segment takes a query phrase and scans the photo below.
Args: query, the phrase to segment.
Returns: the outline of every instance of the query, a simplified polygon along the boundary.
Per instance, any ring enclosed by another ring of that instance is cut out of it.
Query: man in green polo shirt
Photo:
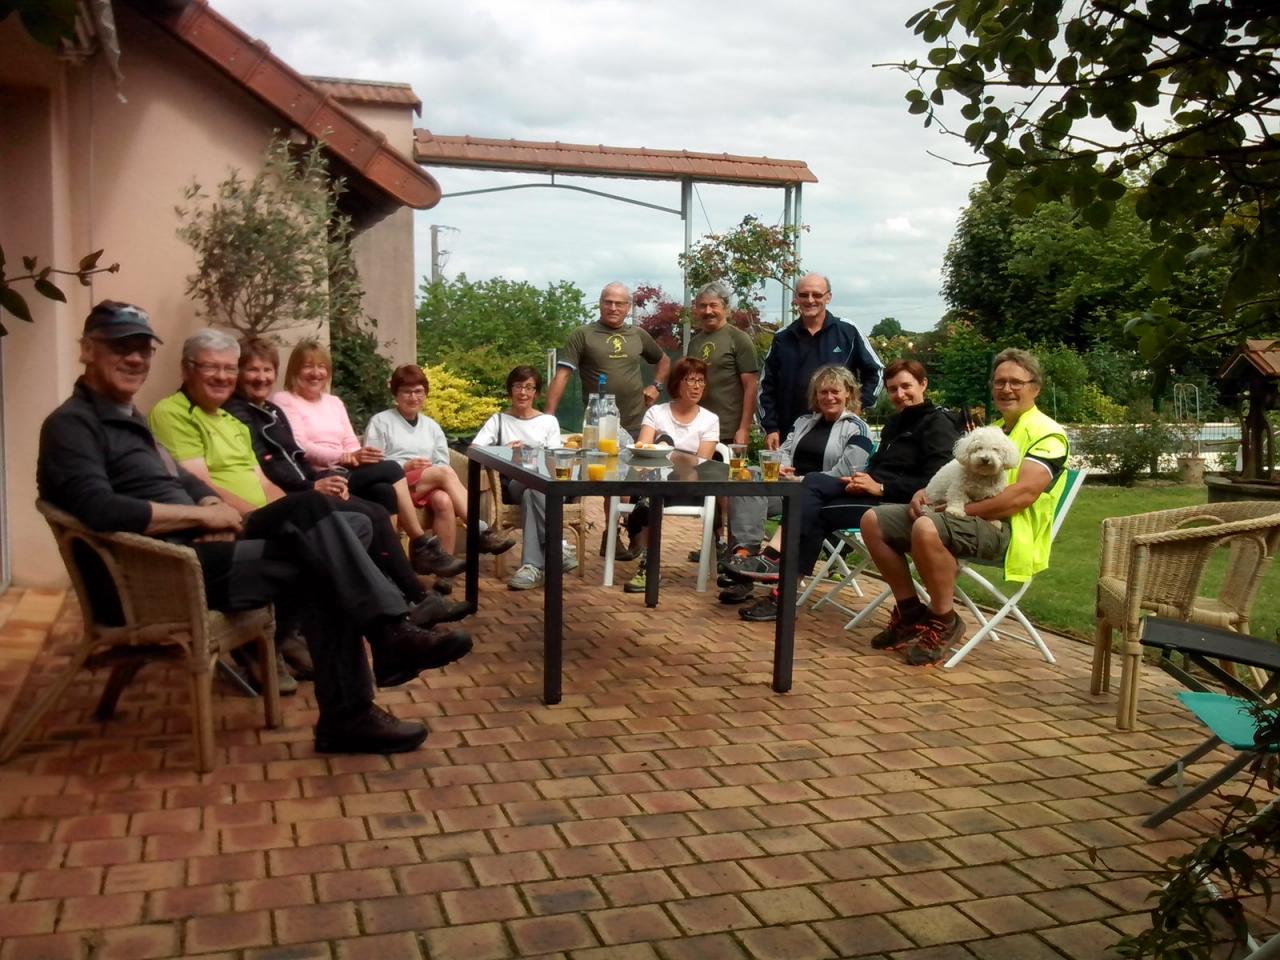
[[[707,381],[701,405],[719,416],[721,443],[747,443],[754,414],[760,367],[754,343],[745,331],[728,322],[733,293],[724,282],[716,281],[703,286],[696,295],[692,310],[692,318],[701,324],[701,329],[691,337],[687,354],[708,364]]]
[[[583,397],[596,392],[600,373],[606,376],[606,392],[614,395],[618,404],[621,425],[633,438],[638,434],[646,407],[655,402],[669,372],[670,360],[649,334],[641,328],[624,325],[632,303],[630,291],[625,285],[616,282],[608,285],[601,292],[599,321],[574,329],[559,355],[557,369],[547,392],[545,411],[554,415],[571,374],[576,370],[582,383]],[[655,380],[648,387],[644,387],[641,375],[641,362],[656,364]]]

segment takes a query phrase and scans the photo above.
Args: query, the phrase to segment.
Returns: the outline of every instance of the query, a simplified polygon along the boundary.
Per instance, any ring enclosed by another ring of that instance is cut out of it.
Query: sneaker
[[[753,550],[743,546],[739,546],[730,551],[725,553],[719,557],[716,568],[719,574],[725,574],[730,564],[742,560],[752,557],[759,553],[759,549]]]
[[[624,592],[629,593],[644,593],[647,587],[646,570],[645,565],[642,563],[636,573],[623,587]]]
[[[473,612],[469,603],[463,602],[452,602],[433,590],[426,594],[425,598],[411,608],[408,615],[409,622],[420,627],[428,627],[436,623],[458,621]]]
[[[516,542],[515,538],[510,536],[501,534],[492,527],[488,527],[480,533],[479,548],[480,552],[496,555],[501,554],[512,548]]]
[[[726,566],[726,574],[730,577],[739,582],[761,581],[766,582],[777,582],[779,574],[779,561],[761,553],[754,556],[732,561]]]
[[[728,544],[722,541],[714,544],[716,563],[718,564],[728,553]],[[701,559],[701,549],[694,549],[689,551],[687,558],[690,563],[699,563]]]
[[[752,583],[743,583],[731,581],[723,587],[718,598],[720,603],[727,604],[739,604],[751,599],[754,590]]]
[[[928,617],[928,608],[923,604],[913,605],[905,615],[900,605],[895,604],[890,616],[888,625],[871,638],[870,645],[875,650],[896,650],[913,643],[915,628]]]
[[[950,622],[942,620],[931,614],[926,621],[915,626],[913,635],[914,641],[907,649],[904,655],[905,662],[912,666],[934,665],[942,659],[951,646],[964,636],[964,622],[952,611]]]
[[[641,548],[633,542],[624,547],[624,530],[620,528],[617,537],[615,548],[615,562],[626,562],[636,559],[642,552]],[[607,552],[607,540],[608,530],[602,532],[599,556],[604,557]]]
[[[374,677],[378,687],[394,687],[412,680],[425,670],[440,668],[461,658],[472,650],[472,642],[466,631],[459,628],[438,626],[427,629],[415,626],[406,619],[396,622],[385,630],[379,642],[372,645],[374,652]]]
[[[321,720],[314,728],[316,753],[356,753],[387,754],[413,751],[425,741],[428,731],[422,722],[400,720],[378,706],[372,704],[363,711],[349,717]]]
[[[424,536],[413,541],[410,548],[410,561],[415,572],[422,575],[434,574],[440,576],[454,576],[464,571],[466,565],[465,560],[446,553],[440,546],[438,537]]]
[[[722,589],[726,589],[732,586],[738,585],[742,582],[734,578],[725,573],[721,572],[717,577],[716,581],[716,585]]]
[[[776,620],[778,609],[778,596],[772,592],[768,595],[760,598],[748,606],[739,609],[738,614],[741,619],[753,622],[771,622]]]
[[[532,564],[523,564],[507,582],[508,589],[518,591],[532,589],[542,585],[545,578],[543,569]]]
[[[564,549],[562,555],[562,570],[567,573],[576,570],[579,565],[579,561],[575,551],[568,549]]]
[[[454,582],[452,578],[438,576],[434,581],[431,588],[435,592],[443,596],[447,596],[451,594],[454,587]]]
[[[236,649],[233,654],[233,659],[239,668],[243,677],[260,695],[265,689],[265,679],[262,675],[258,650],[253,647],[243,646]],[[279,691],[281,695],[287,696],[296,694],[299,688],[298,680],[291,672],[279,648],[276,648],[276,668]]]
[[[296,680],[307,681],[314,679],[314,665],[305,639],[299,627],[294,625],[276,645],[277,649],[287,665],[289,671]]]

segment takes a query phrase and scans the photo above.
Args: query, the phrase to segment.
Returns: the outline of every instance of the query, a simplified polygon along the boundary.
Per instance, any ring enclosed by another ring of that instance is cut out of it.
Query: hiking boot
[[[424,670],[440,668],[465,656],[472,648],[472,641],[464,629],[439,626],[427,629],[410,624],[407,619],[396,622],[385,630],[379,642],[373,645],[375,683],[380,687],[395,687],[411,680]]]
[[[917,605],[911,606],[907,613],[903,614],[901,605],[896,604],[890,614],[888,625],[871,638],[870,645],[874,650],[897,650],[913,642],[916,627],[928,617],[928,608],[917,601]]]
[[[438,594],[443,596],[447,596],[451,594],[455,583],[451,577],[442,577],[438,576],[432,584],[431,589]]]
[[[904,655],[905,662],[912,666],[924,666],[936,664],[943,658],[950,647],[964,636],[964,624],[953,610],[950,621],[944,620],[932,614],[925,621],[914,628],[913,635],[914,642],[908,647]]]
[[[543,569],[532,564],[523,564],[507,582],[507,589],[521,591],[535,588],[542,585],[545,579]]]
[[[425,598],[411,608],[408,615],[409,622],[420,627],[428,627],[436,623],[457,621],[469,615],[472,611],[470,604],[463,602],[452,602],[433,590],[426,594]]]
[[[715,558],[717,565],[728,553],[728,544],[722,541],[714,544],[715,554]],[[701,561],[701,549],[694,549],[689,551],[687,558],[690,563],[698,563]]]
[[[515,545],[516,541],[514,537],[503,535],[490,526],[480,532],[479,545],[480,552],[496,555],[504,553]]]
[[[625,593],[645,593],[647,585],[646,567],[642,561],[636,574],[628,581],[624,584],[623,589]]]
[[[776,592],[771,591],[769,595],[760,598],[748,606],[739,609],[738,614],[741,619],[752,622],[771,622],[776,620],[778,611],[778,596]]]
[[[617,537],[615,545],[615,562],[626,562],[636,559],[643,551],[634,541],[624,548],[623,541],[624,530],[620,528]],[[607,553],[607,542],[608,530],[602,532],[599,555],[604,558]]]
[[[378,706],[372,704],[363,711],[351,716],[331,720],[322,718],[314,728],[316,753],[354,753],[387,754],[411,751],[420,746],[427,737],[428,730],[422,722],[400,720]]]
[[[410,549],[410,561],[415,572],[422,575],[434,574],[438,576],[454,576],[464,571],[466,565],[465,560],[446,553],[440,546],[438,537],[425,536],[412,541]]]
[[[751,599],[754,589],[752,584],[730,581],[721,591],[718,598],[720,603],[727,604],[739,604]]]
[[[726,566],[726,574],[738,582],[777,582],[779,574],[779,562],[777,558],[771,558],[764,552],[760,554],[732,561]]]

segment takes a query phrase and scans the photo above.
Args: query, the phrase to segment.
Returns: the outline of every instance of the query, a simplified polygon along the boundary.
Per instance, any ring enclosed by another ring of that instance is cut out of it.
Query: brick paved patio
[[[672,562],[658,612],[599,582],[600,561],[591,557],[587,587],[570,577],[564,703],[550,709],[540,704],[540,593],[513,594],[486,578],[471,658],[381,697],[400,715],[423,717],[433,730],[425,750],[397,757],[316,757],[310,749],[310,688],[286,703],[286,727],[265,732],[257,701],[219,694],[219,769],[203,778],[191,772],[185,686],[172,671],[150,667],[125,695],[118,717],[104,728],[87,720],[98,686],[86,678],[60,716],[0,772],[0,960],[185,956],[479,960],[547,956],[583,960],[874,957],[902,960],[1102,958],[1120,932],[1134,929],[1148,884],[1129,873],[1179,851],[1216,821],[1197,810],[1150,832],[1139,821],[1172,795],[1147,789],[1142,777],[1201,735],[1171,702],[1169,681],[1149,672],[1140,731],[1119,734],[1112,723],[1113,699],[1089,697],[1087,646],[1052,637],[1059,664],[1044,664],[1028,647],[986,644],[955,671],[907,669],[896,655],[877,654],[833,612],[799,618],[795,688],[786,696],[769,690],[771,626],[743,624],[732,609],[692,590],[694,565]],[[683,554],[690,524],[672,524],[668,555]],[[50,647],[74,630],[74,613],[65,606]],[[0,617],[12,617],[24,598],[14,590],[0,600]],[[31,636],[28,620],[0,626],[0,637]],[[47,677],[57,658],[46,649],[32,675]],[[1087,849],[1096,847],[1113,873],[1090,867]]]

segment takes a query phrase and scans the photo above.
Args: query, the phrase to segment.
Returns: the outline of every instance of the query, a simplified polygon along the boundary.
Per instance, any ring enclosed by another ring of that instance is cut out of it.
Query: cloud
[[[820,179],[802,191],[804,265],[832,276],[837,311],[867,326],[891,314],[912,330],[930,328],[942,313],[937,274],[956,219],[981,171],[953,166],[927,155],[929,150],[967,161],[963,145],[927,130],[905,110],[906,77],[871,64],[923,56],[926,47],[902,23],[924,0],[904,5],[896,0],[818,0],[804,5],[802,17],[768,0],[650,0],[476,0],[462,4],[431,0],[349,0],[337,6],[305,0],[213,0],[213,5],[303,73],[410,82],[425,104],[419,125],[440,133],[685,149],[803,159]],[[592,296],[608,279],[657,283],[678,296],[684,226],[677,216],[568,191],[533,189],[446,199],[433,210],[415,214],[418,274],[429,273],[428,223],[460,227],[445,274],[465,271],[472,278],[500,275],[542,284],[568,279]],[[750,212],[771,223],[782,220],[782,191],[699,185],[694,206],[693,236],[730,228]],[[677,184],[581,178],[564,181],[673,208],[680,204]],[[546,180],[535,176],[434,168],[445,193]],[[775,285],[769,308],[776,316],[782,305]]]

